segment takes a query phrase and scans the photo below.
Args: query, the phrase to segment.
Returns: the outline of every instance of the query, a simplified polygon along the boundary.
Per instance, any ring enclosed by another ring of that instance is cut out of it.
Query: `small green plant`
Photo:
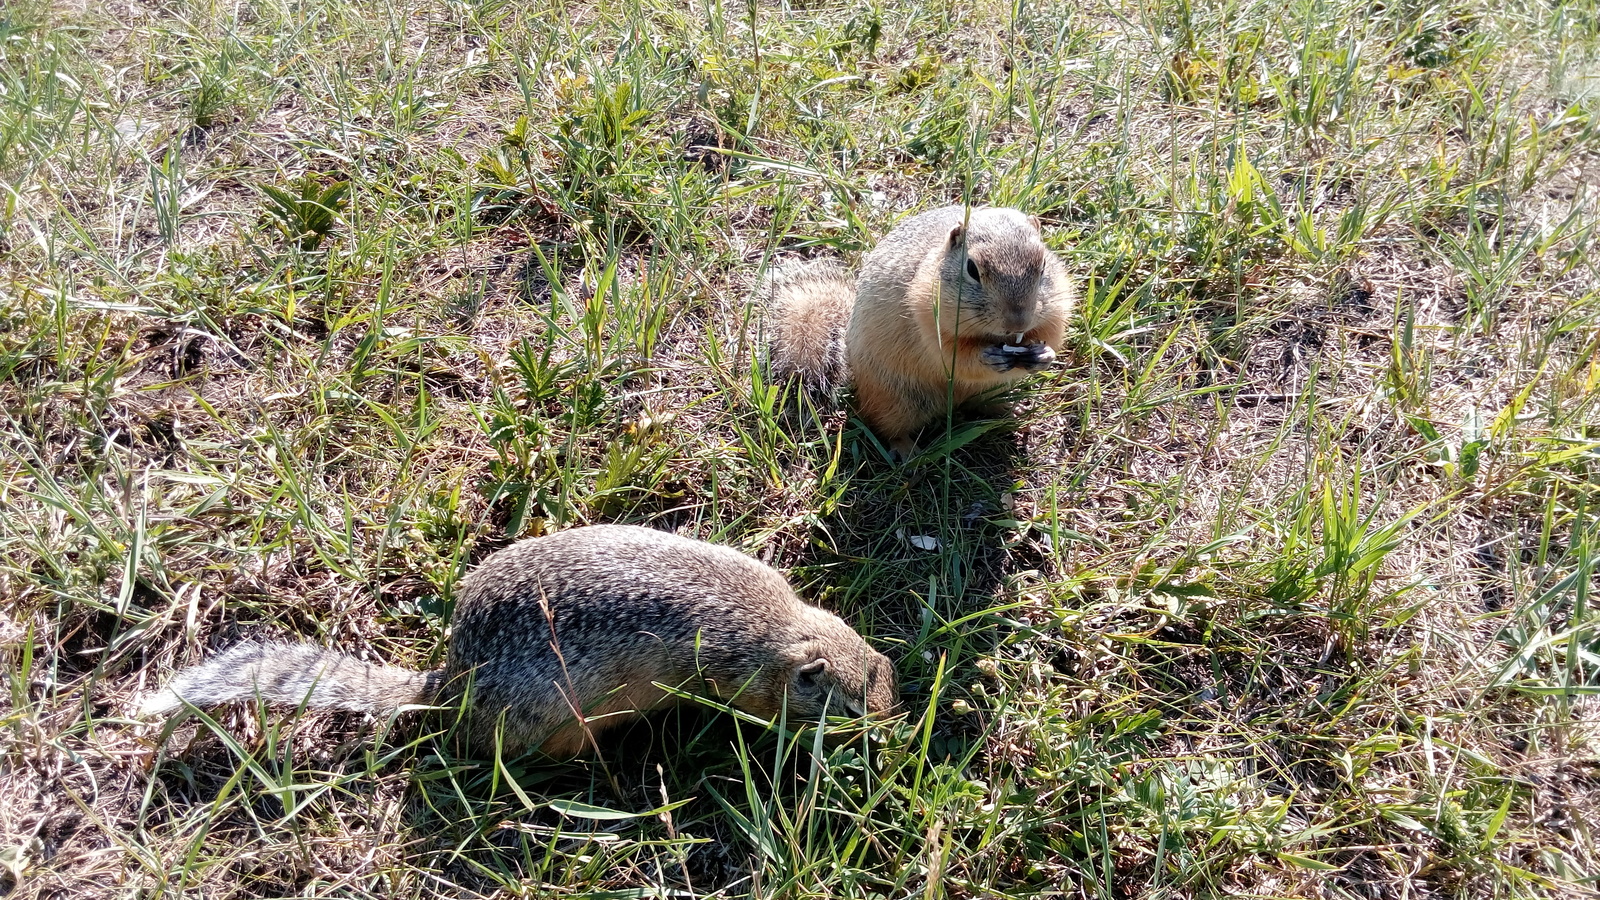
[[[1507,293],[1521,276],[1529,257],[1537,248],[1538,236],[1532,224],[1512,232],[1504,218],[1494,216],[1488,225],[1475,207],[1469,207],[1466,233],[1459,237],[1448,233],[1439,235],[1439,245],[1445,257],[1460,275],[1467,308],[1464,324],[1468,329],[1484,333],[1492,331]]]
[[[486,152],[476,163],[475,168],[479,181],[472,200],[472,209],[484,219],[495,222],[502,221],[514,214],[524,202],[535,196],[534,185],[537,175],[534,159],[534,149],[529,142],[529,118],[523,114],[503,134],[500,141]]]
[[[1409,21],[1396,41],[1396,48],[1404,63],[1424,69],[1440,69],[1453,65],[1470,52],[1477,37],[1478,14],[1459,3],[1423,3],[1408,2],[1396,4],[1397,11]]]
[[[345,180],[337,180],[323,188],[321,176],[311,173],[307,173],[285,187],[261,184],[260,189],[265,196],[267,213],[287,239],[301,250],[309,252],[317,250],[338,224],[338,216],[345,206],[351,183]]]
[[[608,227],[620,227],[624,233],[649,233],[651,225],[648,208],[656,202],[661,157],[666,146],[650,126],[654,115],[637,83],[622,78],[610,83],[597,79],[588,93],[576,97],[572,110],[559,118],[552,137],[561,156],[556,178],[568,208],[585,210],[592,226],[603,233]]]
[[[208,130],[220,122],[223,114],[233,102],[232,69],[228,56],[220,56],[210,65],[202,67],[192,73],[193,87],[188,95],[187,105],[190,118],[196,128]]]
[[[932,168],[944,165],[960,154],[972,127],[969,118],[971,114],[967,99],[950,84],[948,89],[934,93],[917,118],[907,125],[906,149],[914,157]]]

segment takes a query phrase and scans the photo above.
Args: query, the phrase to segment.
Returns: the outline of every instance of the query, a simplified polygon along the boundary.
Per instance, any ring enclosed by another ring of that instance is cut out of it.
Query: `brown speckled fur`
[[[897,225],[865,259],[851,304],[849,283],[825,269],[826,277],[807,280],[810,268],[788,273],[773,287],[769,330],[785,337],[771,346],[775,374],[808,376],[816,369],[802,361],[836,354],[840,330],[861,416],[902,459],[915,452],[915,433],[947,412],[952,402],[958,405],[1050,365],[1062,343],[1076,296],[1064,264],[1042,244],[1037,220],[1013,209],[951,206],[923,212]],[[996,360],[996,348],[1014,341],[1020,333],[1024,344],[1041,347],[1023,361]],[[976,282],[965,272],[970,257],[981,277]],[[825,326],[794,327],[797,322],[825,322]]]
[[[768,274],[762,289],[768,311],[765,319],[772,377],[779,380],[795,377],[810,390],[827,395],[848,380],[843,338],[849,320],[855,287],[852,277],[834,260],[825,258],[810,261],[785,263]]]
[[[470,736],[479,747],[493,747],[497,727],[505,753],[536,747],[558,757],[578,753],[601,731],[677,699],[656,684],[717,698],[761,717],[816,721],[820,716],[890,712],[899,702],[893,666],[837,616],[801,601],[780,573],[732,549],[635,526],[598,525],[524,541],[492,555],[467,577],[460,588],[447,664],[443,671],[424,673],[364,663],[311,645],[239,645],[178,675],[166,689],[146,700],[141,714],[170,713],[184,699],[199,706],[260,696],[270,702],[379,712],[418,703],[451,704],[468,690]]]

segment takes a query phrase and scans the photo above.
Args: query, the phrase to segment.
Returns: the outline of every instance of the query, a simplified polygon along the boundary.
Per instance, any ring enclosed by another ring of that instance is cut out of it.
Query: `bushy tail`
[[[797,377],[807,389],[826,395],[842,385],[848,376],[844,339],[855,297],[855,280],[833,259],[821,258],[807,262],[790,262],[769,272],[763,290],[766,308],[764,325],[768,341],[769,374],[776,382]]]
[[[182,700],[202,708],[230,701],[262,699],[270,703],[377,713],[390,711],[403,705],[431,702],[442,683],[442,672],[419,672],[402,668],[370,664],[344,654],[308,644],[267,644],[243,642],[204,662],[180,672],[164,689],[146,698],[138,710],[141,717],[169,714],[182,706]]]

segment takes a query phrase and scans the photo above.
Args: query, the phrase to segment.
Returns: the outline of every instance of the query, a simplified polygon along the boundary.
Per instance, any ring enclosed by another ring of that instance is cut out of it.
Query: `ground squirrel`
[[[258,697],[278,703],[381,713],[411,704],[451,704],[468,691],[468,737],[478,748],[493,748],[497,728],[503,753],[538,748],[555,757],[582,753],[594,733],[678,700],[657,684],[723,700],[735,707],[769,719],[785,710],[790,722],[816,721],[823,715],[882,714],[898,705],[897,683],[892,664],[839,617],[801,601],[778,571],[732,549],[637,526],[596,525],[525,540],[489,556],[461,583],[445,669],[427,672],[371,664],[308,644],[241,644],[178,674],[166,688],[145,700],[140,715],[168,714],[187,702],[203,706]]]
[[[857,284],[831,259],[779,267],[766,281],[769,360],[775,378],[797,377],[809,388],[827,391],[853,377],[859,414],[903,460],[916,451],[915,434],[950,408],[1052,364],[1076,297],[1065,266],[1041,241],[1039,220],[1014,209],[950,206],[921,213],[897,225],[865,259]]]

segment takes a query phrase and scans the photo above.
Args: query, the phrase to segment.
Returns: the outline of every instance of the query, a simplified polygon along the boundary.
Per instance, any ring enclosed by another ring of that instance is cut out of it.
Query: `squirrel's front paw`
[[[1028,354],[1017,354],[1016,365],[1031,371],[1042,370],[1052,365],[1056,359],[1056,352],[1043,342],[1027,345]]]
[[[1007,350],[1003,345],[994,345],[985,348],[980,355],[980,359],[984,364],[1001,372],[1009,372],[1018,365],[1019,356],[1023,355],[1016,352]]]
[[[1034,372],[1048,367],[1056,360],[1056,353],[1044,342],[1034,342],[1024,345],[1001,344],[986,348],[981,357],[984,363],[1002,372],[1008,372],[1018,367]]]

